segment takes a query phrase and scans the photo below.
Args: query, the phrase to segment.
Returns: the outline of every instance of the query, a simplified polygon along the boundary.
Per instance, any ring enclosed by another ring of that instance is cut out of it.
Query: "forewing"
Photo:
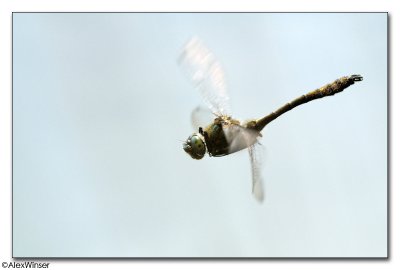
[[[215,115],[231,115],[229,103],[229,98],[226,85],[224,73],[221,65],[213,54],[203,43],[199,38],[192,38],[185,46],[178,60],[178,62],[184,72],[195,85],[200,92],[207,105]]]
[[[263,146],[257,142],[250,147],[248,149],[250,158],[252,175],[252,192],[255,198],[261,203],[264,199],[263,181],[261,173],[263,161],[262,163]]]

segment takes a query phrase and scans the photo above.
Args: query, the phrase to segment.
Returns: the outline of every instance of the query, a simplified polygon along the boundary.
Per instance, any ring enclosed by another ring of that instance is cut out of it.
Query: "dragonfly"
[[[191,134],[183,143],[183,150],[194,159],[201,160],[207,152],[210,157],[222,157],[242,150],[247,149],[249,154],[251,166],[252,180],[252,193],[256,199],[261,203],[264,199],[263,181],[261,173],[262,163],[261,159],[262,146],[259,141],[262,136],[261,131],[271,122],[283,114],[298,106],[314,100],[333,95],[339,93],[356,82],[364,80],[361,75],[344,76],[328,84],[301,96],[287,103],[271,113],[263,117],[241,122],[238,119],[232,118],[224,72],[220,63],[208,47],[198,38],[195,37],[187,42],[178,58],[179,65],[183,71],[189,78],[201,94],[205,103],[214,116],[210,123],[203,125],[204,121],[204,109],[196,108],[192,113],[192,124],[197,132]]]

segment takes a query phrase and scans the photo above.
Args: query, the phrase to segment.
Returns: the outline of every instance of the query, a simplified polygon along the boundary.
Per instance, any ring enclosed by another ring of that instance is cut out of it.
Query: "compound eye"
[[[197,135],[193,135],[195,136],[192,136],[191,141],[192,148],[200,150],[204,149],[204,144],[201,138],[200,139]]]
[[[192,158],[196,159],[200,159],[205,155],[206,149],[205,144],[202,138],[196,134],[194,134],[190,136],[187,141],[184,145],[184,149]]]

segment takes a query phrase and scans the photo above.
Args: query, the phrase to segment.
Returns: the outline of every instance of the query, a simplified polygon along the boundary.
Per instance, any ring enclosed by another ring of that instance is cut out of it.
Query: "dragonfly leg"
[[[210,148],[211,146],[209,142],[209,137],[207,132],[203,131],[203,134],[202,134],[204,137],[205,143],[208,150],[209,155],[211,156],[212,149]]]
[[[212,153],[211,147],[210,149],[211,146],[209,142],[209,137],[207,132],[202,129],[202,127],[199,127],[199,132],[204,138],[205,143],[208,151],[209,155],[212,156],[211,151]]]

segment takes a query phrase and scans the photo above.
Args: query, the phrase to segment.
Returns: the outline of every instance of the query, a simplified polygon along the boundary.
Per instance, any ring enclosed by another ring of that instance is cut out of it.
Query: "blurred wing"
[[[263,181],[261,173],[262,165],[262,155],[263,149],[262,145],[257,142],[255,144],[248,148],[249,153],[250,157],[252,174],[252,192],[255,198],[261,203],[264,199]]]
[[[215,115],[231,115],[229,104],[229,98],[226,86],[224,74],[221,66],[214,55],[211,52],[198,38],[192,38],[185,46],[178,60],[178,62],[184,72],[195,85],[202,95],[207,105]]]
[[[198,106],[192,111],[191,115],[191,119],[192,125],[195,131],[197,132],[199,128],[200,127],[204,128],[213,122],[214,118],[214,116],[209,109],[206,108],[201,106]]]
[[[229,153],[233,153],[249,147],[256,143],[259,135],[259,132],[256,131],[251,129],[246,128],[240,125],[233,124],[231,125],[227,125],[227,127],[223,129],[225,137],[226,138],[229,145]]]

